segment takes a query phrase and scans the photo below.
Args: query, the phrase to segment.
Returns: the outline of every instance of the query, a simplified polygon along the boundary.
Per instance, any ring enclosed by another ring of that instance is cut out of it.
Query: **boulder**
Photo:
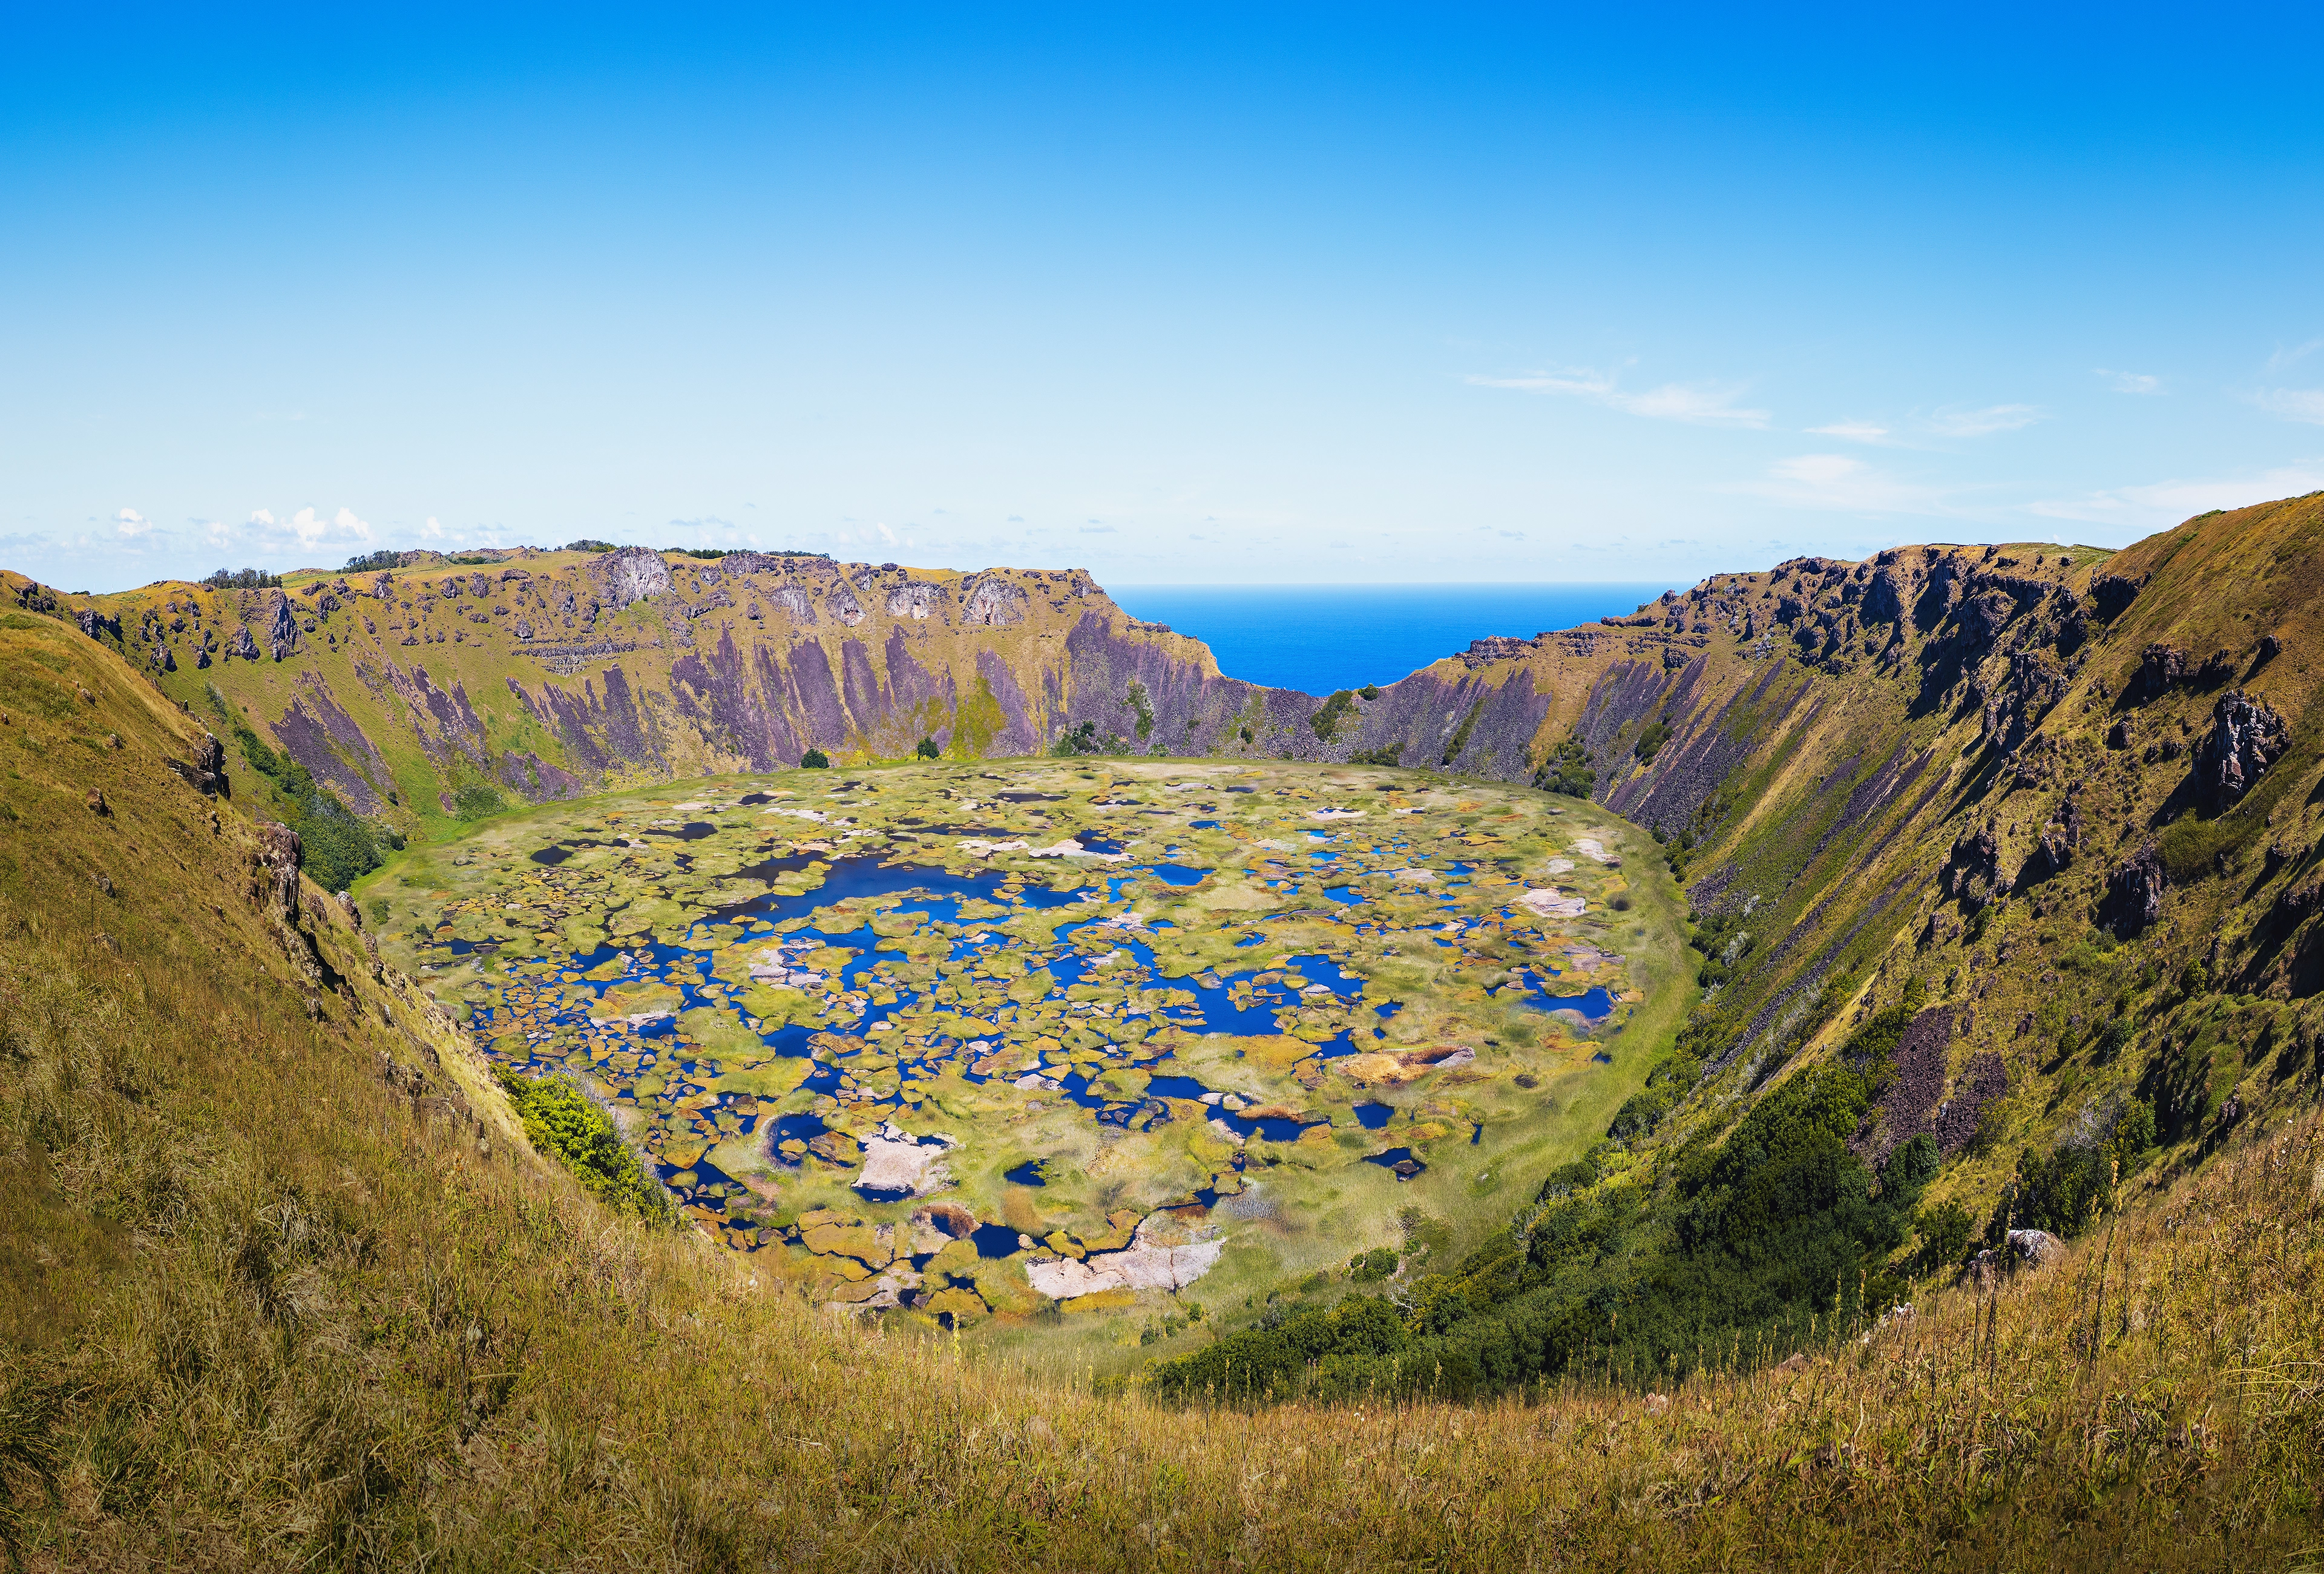
[[[2052,1265],[2064,1255],[2064,1242],[2049,1232],[2037,1229],[2010,1229],[2003,1247],[1980,1250],[1962,1271],[1961,1281],[1981,1290],[1990,1290],[2003,1278],[2024,1270],[2034,1270]]]

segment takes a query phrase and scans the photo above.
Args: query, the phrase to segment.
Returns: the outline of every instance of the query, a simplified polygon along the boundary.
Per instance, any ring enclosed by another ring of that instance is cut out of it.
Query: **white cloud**
[[[124,540],[134,540],[150,532],[154,526],[138,510],[124,506],[115,514],[115,527],[117,534]]]
[[[2036,515],[2119,527],[2131,539],[2175,525],[2192,516],[2214,509],[2235,508],[2324,488],[2324,468],[2307,465],[2279,467],[2248,477],[2167,481],[2090,493],[2078,498],[2045,500],[2029,505]]]
[[[1890,436],[1890,429],[1870,421],[1845,421],[1807,430],[1812,434],[1831,436],[1846,440],[1873,444],[1884,443]]]
[[[878,523],[875,527],[881,536],[887,543],[893,544],[898,539],[893,532],[885,523]]]
[[[236,531],[218,521],[208,523],[206,536],[212,545],[224,548],[245,540],[257,551],[307,551],[323,546],[344,545],[369,546],[374,540],[373,526],[345,506],[326,516],[311,506],[302,508],[283,520],[264,507],[252,511],[243,530]]]
[[[301,508],[289,520],[287,528],[301,547],[310,548],[326,542],[369,543],[373,538],[371,527],[344,505],[330,518],[323,519],[313,507]]]
[[[1858,513],[1947,514],[1941,492],[1905,482],[1854,457],[1839,454],[1806,454],[1781,460],[1770,467],[1769,479],[1738,484],[1727,489],[1766,498],[1789,506]]]
[[[1976,437],[2024,428],[2045,419],[2047,412],[2037,407],[2022,404],[2001,404],[1973,409],[1951,408],[1939,411],[1928,420],[1929,427],[1940,435],[1956,438]]]
[[[436,516],[428,516],[420,532],[421,536],[425,539],[441,539],[446,532]]]
[[[2147,395],[2163,393],[2163,380],[2155,375],[2095,367],[2093,375],[2108,380],[2112,391],[2124,394]]]
[[[1506,378],[1471,375],[1465,379],[1472,385],[1573,396],[1646,419],[1671,420],[1692,424],[1755,429],[1766,429],[1771,417],[1766,410],[1740,407],[1734,403],[1743,392],[1739,386],[1712,383],[1668,384],[1639,393],[1622,390],[1612,375],[1584,368],[1567,368],[1555,371],[1536,371]]]
[[[2273,389],[2261,391],[2255,397],[2260,408],[2287,419],[2314,424],[2324,424],[2324,390],[2302,389]]]

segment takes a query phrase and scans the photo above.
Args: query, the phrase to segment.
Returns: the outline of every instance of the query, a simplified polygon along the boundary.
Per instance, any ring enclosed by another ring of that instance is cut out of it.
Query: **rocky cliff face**
[[[2293,811],[2267,783],[2301,771],[2317,599],[2317,498],[2202,518],[2118,554],[2043,545],[1900,548],[1862,563],[1804,557],[1760,573],[1720,575],[1623,617],[1525,640],[1485,639],[1378,692],[1333,700],[1223,676],[1201,643],[1127,616],[1084,572],[994,569],[973,574],[754,553],[710,561],[633,549],[604,554],[505,552],[487,565],[424,562],[381,575],[296,577],[283,591],[214,592],[175,584],[90,601],[9,579],[14,603],[72,617],[198,713],[223,699],[365,814],[422,819],[476,781],[526,798],[575,795],[616,781],[788,765],[811,747],[839,756],[902,756],[924,736],[964,757],[1046,752],[1065,739],[1090,752],[1376,761],[1524,781],[1562,744],[1587,752],[1595,797],[1677,842],[1702,912],[1752,911],[1784,936],[1748,969],[1772,1028],[1801,995],[1877,966],[1895,936],[1957,933],[1982,905],[2022,894],[2049,911],[2074,903],[2123,933],[2171,926],[2175,892],[2213,879],[2249,838],[2248,817]],[[2308,869],[2313,847],[2280,829],[2264,879]],[[2312,975],[2306,947],[2287,941],[2270,951],[2271,977]]]

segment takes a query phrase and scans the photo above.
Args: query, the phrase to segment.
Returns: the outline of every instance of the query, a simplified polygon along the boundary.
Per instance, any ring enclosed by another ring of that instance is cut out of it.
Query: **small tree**
[[[809,748],[803,755],[800,762],[801,768],[815,769],[829,769],[830,760],[825,753],[816,748]]]
[[[924,759],[934,760],[940,757],[941,750],[932,736],[924,736],[918,744],[916,751],[918,756]]]

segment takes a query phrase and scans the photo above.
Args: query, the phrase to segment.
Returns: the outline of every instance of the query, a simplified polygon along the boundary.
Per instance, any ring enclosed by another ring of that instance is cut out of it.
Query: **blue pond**
[[[1007,1257],[1020,1251],[1019,1232],[1012,1227],[996,1223],[980,1225],[970,1236],[980,1257],[988,1259]]]

